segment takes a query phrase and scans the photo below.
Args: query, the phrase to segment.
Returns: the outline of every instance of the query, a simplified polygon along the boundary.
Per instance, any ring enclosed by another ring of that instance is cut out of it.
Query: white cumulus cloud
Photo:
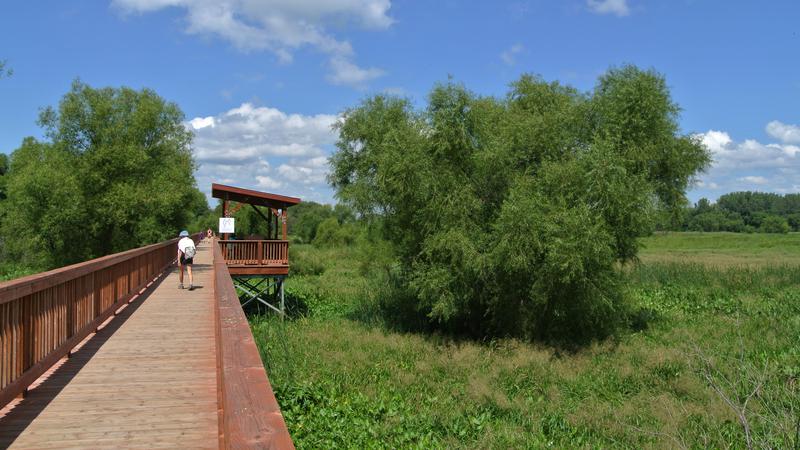
[[[327,160],[338,136],[331,126],[338,120],[338,116],[326,114],[307,115],[287,113],[275,108],[244,103],[237,107],[213,116],[195,118],[187,121],[186,127],[194,133],[194,152],[198,167],[197,177],[200,189],[208,194],[212,182],[220,182],[237,186],[262,190],[277,190],[281,193],[319,201],[331,201],[330,190],[326,183],[328,168]]]
[[[797,146],[788,144],[770,143],[765,144],[752,139],[747,139],[741,142],[734,142],[727,132],[711,130],[700,135],[702,141],[711,152],[715,168],[724,169],[771,168],[783,167],[797,162],[794,158],[800,150]]]
[[[712,189],[713,190],[719,189],[719,185],[717,183],[713,182],[707,182],[700,180],[695,183],[696,187]]]
[[[202,118],[198,117],[193,119],[189,122],[192,127],[196,130],[204,128],[209,126],[213,127],[215,123],[213,117],[208,117]]]
[[[627,3],[627,0],[587,0],[587,6],[591,12],[599,14],[613,14],[620,17],[630,15],[630,9]]]
[[[768,183],[768,179],[762,176],[747,176],[739,178],[740,181],[744,181],[745,182],[760,185],[764,185]]]
[[[276,189],[284,187],[284,183],[269,176],[260,175],[256,177],[256,186],[260,188],[271,189]]]
[[[347,40],[339,39],[329,32],[329,28],[341,29],[351,25],[362,29],[383,30],[392,25],[393,20],[388,14],[391,4],[390,0],[153,0],[112,0],[112,5],[124,13],[148,13],[167,8],[178,8],[186,11],[186,33],[212,35],[224,39],[242,51],[270,51],[283,63],[291,63],[294,51],[307,46],[315,48],[328,56],[331,72],[327,78],[334,83],[362,87],[364,83],[383,74],[382,70],[375,68],[360,68],[354,62],[355,54],[351,45]]]
[[[754,139],[746,139],[742,141],[735,141],[726,131],[710,130],[697,136],[710,151],[713,162],[707,173],[703,174],[695,185],[696,190],[717,190],[728,192],[757,189],[761,191],[786,193],[797,192],[800,185],[800,147],[786,142],[792,142],[791,126],[771,122],[767,125],[768,135],[782,142],[760,142]]]
[[[786,124],[776,120],[768,123],[766,127],[766,131],[768,135],[787,144],[800,144],[800,126],[796,125]]]
[[[384,71],[380,69],[374,68],[363,69],[354,64],[348,58],[334,57],[329,61],[332,72],[326,77],[332,84],[341,85],[348,85],[358,87],[363,87],[369,81],[383,75]]]

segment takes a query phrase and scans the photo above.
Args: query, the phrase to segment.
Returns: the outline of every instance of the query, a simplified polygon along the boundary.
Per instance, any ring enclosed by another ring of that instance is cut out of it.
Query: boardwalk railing
[[[214,291],[217,313],[216,324],[220,448],[294,448],[292,442],[268,379],[257,347],[233,284],[221,246],[212,244],[214,267]],[[233,241],[237,243],[258,242],[263,241]],[[286,240],[277,242],[286,244]]]
[[[0,407],[4,406],[28,388],[32,383],[92,332],[126,302],[139,293],[176,259],[176,239],[21,278],[0,284]]]
[[[220,240],[219,243],[221,247],[224,259],[230,264],[248,265],[269,266],[277,266],[288,265],[288,241],[284,240]]]

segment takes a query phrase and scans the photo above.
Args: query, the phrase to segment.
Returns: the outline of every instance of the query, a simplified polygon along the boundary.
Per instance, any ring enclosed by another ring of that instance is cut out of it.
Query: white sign
[[[234,233],[234,218],[224,217],[219,219],[219,234],[226,233]]]

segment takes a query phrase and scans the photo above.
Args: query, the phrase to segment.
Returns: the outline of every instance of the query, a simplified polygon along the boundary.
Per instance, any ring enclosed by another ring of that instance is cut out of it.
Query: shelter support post
[[[226,198],[224,201],[223,199],[223,217],[229,217],[228,214],[228,202]],[[228,240],[229,238],[229,234],[227,233],[223,233],[222,238],[224,240]]]
[[[283,240],[287,240],[287,211],[288,210],[284,209],[281,211],[282,231],[282,238]]]

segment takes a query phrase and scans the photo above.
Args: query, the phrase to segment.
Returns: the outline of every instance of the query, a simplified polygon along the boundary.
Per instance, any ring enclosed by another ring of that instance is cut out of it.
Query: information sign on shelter
[[[228,233],[235,233],[234,228],[234,218],[230,217],[224,217],[219,219],[219,234]]]

